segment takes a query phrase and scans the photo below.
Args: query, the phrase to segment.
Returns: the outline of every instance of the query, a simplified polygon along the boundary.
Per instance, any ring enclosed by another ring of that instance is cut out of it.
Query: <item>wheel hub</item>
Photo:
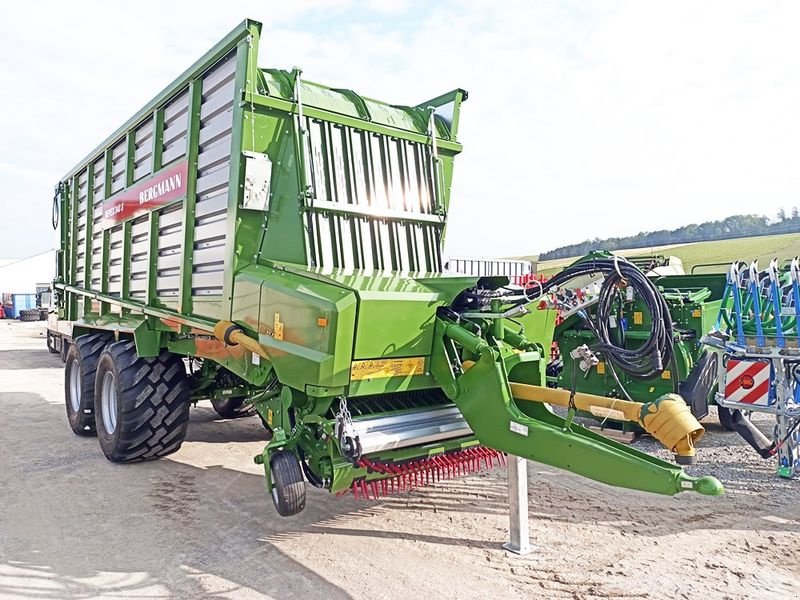
[[[117,422],[117,392],[113,373],[110,371],[105,373],[102,383],[101,393],[102,420],[104,428],[109,435],[115,433]]]
[[[72,410],[76,413],[80,411],[81,387],[80,368],[78,360],[76,359],[69,364],[69,400]]]

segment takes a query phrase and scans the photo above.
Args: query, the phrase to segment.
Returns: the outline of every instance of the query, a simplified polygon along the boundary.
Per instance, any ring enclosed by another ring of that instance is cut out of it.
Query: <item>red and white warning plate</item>
[[[725,392],[725,400],[754,405],[767,406],[769,402],[770,368],[769,362],[749,360],[742,360],[730,359],[727,363],[726,369]]]

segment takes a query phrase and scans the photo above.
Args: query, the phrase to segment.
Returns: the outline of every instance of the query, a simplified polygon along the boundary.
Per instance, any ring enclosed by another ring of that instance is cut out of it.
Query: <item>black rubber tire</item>
[[[272,498],[276,509],[279,515],[285,517],[295,516],[305,508],[306,500],[306,487],[301,467],[298,458],[294,453],[286,451],[277,451],[270,456],[270,464],[272,479]]]
[[[96,435],[94,411],[94,388],[97,365],[101,354],[111,339],[107,334],[86,334],[75,339],[66,352],[65,367],[65,402],[68,421],[70,427],[75,434],[81,436],[91,436]],[[79,395],[77,411],[74,409],[71,400],[71,375],[74,368],[78,369],[78,379]]]
[[[736,409],[732,410],[718,405],[717,408],[719,422],[722,428],[727,431],[735,431],[732,418],[734,412],[741,412]],[[750,411],[743,411],[745,418],[750,419],[751,414]]]
[[[20,310],[18,315],[19,321],[26,322],[30,322],[39,321],[39,309],[28,309],[24,310]]]
[[[255,409],[249,404],[244,404],[245,398],[240,397],[236,398],[225,398],[211,401],[214,409],[221,418],[231,419],[245,417],[255,414]]]
[[[134,341],[126,340],[109,345],[100,357],[96,375],[94,400],[96,427],[100,444],[105,455],[111,462],[129,462],[156,459],[176,452],[181,446],[185,438],[188,426],[190,402],[190,387],[183,361],[180,356],[166,352],[155,358],[142,358],[137,355]],[[108,372],[111,389],[116,392],[116,424],[107,428],[104,422],[103,384]]]

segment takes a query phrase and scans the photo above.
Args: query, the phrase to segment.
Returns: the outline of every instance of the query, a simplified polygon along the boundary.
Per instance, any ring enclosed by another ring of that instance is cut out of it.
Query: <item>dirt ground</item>
[[[222,422],[208,405],[194,409],[187,443],[171,458],[138,465],[116,465],[105,460],[95,439],[75,437],[67,427],[63,404],[63,368],[60,359],[45,350],[42,326],[0,320],[0,598],[40,599],[85,598],[326,598],[479,598],[632,598],[775,599],[800,597],[800,481],[778,480],[772,461],[761,461],[732,434],[723,432],[708,418],[708,461],[693,470],[722,476],[728,493],[716,499],[686,494],[673,498],[615,489],[531,463],[529,469],[531,533],[538,551],[522,559],[500,549],[507,538],[506,474],[501,470],[444,483],[381,501],[357,502],[311,489],[305,512],[292,520],[278,517],[264,491],[262,475],[251,458],[262,449],[265,437],[257,418]]]

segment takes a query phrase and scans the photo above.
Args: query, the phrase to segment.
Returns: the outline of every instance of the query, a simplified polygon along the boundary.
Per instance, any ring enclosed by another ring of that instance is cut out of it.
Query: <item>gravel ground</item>
[[[521,559],[502,550],[508,524],[505,471],[495,470],[377,501],[357,502],[311,489],[306,510],[296,518],[280,519],[264,493],[263,476],[251,459],[264,445],[264,432],[256,418],[223,421],[205,404],[193,409],[188,438],[181,450],[167,459],[136,465],[114,465],[104,459],[95,439],[74,437],[66,425],[63,403],[63,365],[45,350],[42,325],[0,321],[0,562],[0,599],[178,598],[292,599],[390,598],[560,598],[587,600],[615,598],[744,600],[800,598],[800,482],[777,479],[774,461],[763,461],[732,433],[722,431],[710,416],[694,473],[717,475],[727,487],[725,496],[710,498],[688,493],[667,497],[613,488],[533,463],[529,465],[530,525],[536,552]],[[636,447],[662,454],[651,440],[640,440]]]
[[[787,480],[776,476],[777,459],[763,459],[743,441],[737,433],[723,430],[719,424],[716,413],[716,407],[711,407],[709,415],[701,422],[707,432],[698,445],[697,464],[685,467],[686,471],[693,475],[712,474],[725,483],[726,490],[745,491],[755,493],[768,493],[787,494],[789,498],[800,499],[800,481]],[[635,441],[634,446],[641,450],[668,460],[670,453],[648,435]],[[750,419],[770,440],[775,421],[773,416],[755,412]]]

